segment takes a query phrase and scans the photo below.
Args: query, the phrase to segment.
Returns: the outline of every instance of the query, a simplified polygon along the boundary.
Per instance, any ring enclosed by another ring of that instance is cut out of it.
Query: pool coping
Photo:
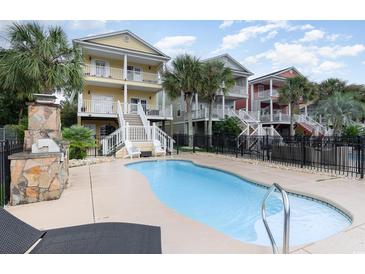
[[[350,223],[350,225],[344,229],[341,230],[336,233],[322,239],[316,241],[298,245],[293,245],[291,249],[291,253],[292,252],[319,242],[333,236],[346,231],[354,227],[354,215],[348,210],[341,205],[334,201],[330,199],[314,194],[309,194],[302,191],[294,190],[290,189],[290,187],[285,187],[284,189],[288,194],[306,199],[320,203],[325,205],[336,211],[345,217]],[[180,161],[189,162],[197,166],[214,170],[226,173],[236,177],[256,186],[268,189],[272,185],[265,183],[237,174],[237,173],[205,164],[196,163],[194,160],[189,160],[178,158],[162,159],[158,159],[153,159],[148,160],[144,159],[136,159],[136,161],[131,162],[122,164],[124,166],[133,165],[138,163],[147,162],[172,161]],[[163,205],[172,210],[176,213],[192,220],[201,224],[205,224],[199,221],[184,215],[172,208],[167,206],[166,204],[162,203]],[[264,245],[260,245],[237,240],[245,244],[255,245],[257,246],[264,247]],[[224,233],[223,234],[232,239],[238,240]],[[207,225],[209,227],[217,231],[214,227]],[[150,183],[145,175],[139,172],[141,174],[146,177],[147,181]],[[155,196],[156,194],[152,191]]]

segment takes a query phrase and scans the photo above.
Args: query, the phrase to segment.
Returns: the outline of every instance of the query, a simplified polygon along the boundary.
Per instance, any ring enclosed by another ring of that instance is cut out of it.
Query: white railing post
[[[129,140],[129,124],[127,121],[126,125],[125,129],[126,127],[125,138],[127,140]]]
[[[155,141],[156,137],[156,125],[157,124],[153,123],[152,130],[152,141]]]
[[[83,97],[82,93],[79,93],[78,96],[78,112],[81,112],[82,110],[83,101]]]

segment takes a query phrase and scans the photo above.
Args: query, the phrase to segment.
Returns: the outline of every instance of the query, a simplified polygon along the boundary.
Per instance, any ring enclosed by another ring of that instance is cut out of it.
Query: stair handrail
[[[151,137],[150,126],[145,113],[142,106],[140,102],[138,102],[137,107],[137,113],[139,116],[145,129],[145,131],[147,135],[148,140],[151,140]]]
[[[261,208],[261,214],[264,225],[270,239],[271,244],[274,255],[279,253],[278,247],[267,222],[266,211],[266,201],[271,194],[277,189],[280,193],[282,197],[282,201],[284,206],[284,219],[283,242],[283,246],[282,253],[284,254],[288,254],[289,252],[289,246],[290,224],[290,204],[287,192],[278,184],[274,183],[269,189],[264,197],[262,201]]]
[[[108,155],[118,146],[124,143],[125,141],[125,132],[126,126],[124,126],[119,128],[112,133],[101,140],[102,147],[102,151],[103,155]]]
[[[125,121],[123,112],[120,101],[118,99],[117,104],[117,109],[118,119],[119,125],[120,127],[124,127],[125,125]]]
[[[153,131],[154,133],[152,137],[154,141],[156,139],[160,141],[161,145],[164,149],[165,151],[169,151],[172,152],[173,150],[173,143],[175,142],[172,137],[162,130],[157,126],[156,127],[155,122],[152,127],[153,127]]]

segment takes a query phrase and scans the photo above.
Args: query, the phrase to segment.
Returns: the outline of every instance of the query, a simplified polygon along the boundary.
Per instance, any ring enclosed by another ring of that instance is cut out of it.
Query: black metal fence
[[[239,137],[230,135],[195,135],[191,137],[186,135],[174,134],[175,146],[177,153],[184,151],[204,151],[219,154],[224,154],[239,157],[265,161],[269,161],[291,166],[310,169],[349,176],[364,178],[365,152],[365,137],[294,137],[252,136],[243,136]]]
[[[14,153],[19,152],[23,150],[23,146],[21,141],[15,140],[2,140],[4,141],[0,141],[0,207],[4,206],[9,200],[10,194],[10,161],[8,158],[8,156]]]
[[[95,141],[96,147],[86,149],[87,157],[93,157],[102,156],[102,150],[101,143],[101,139],[97,138],[95,138]]]

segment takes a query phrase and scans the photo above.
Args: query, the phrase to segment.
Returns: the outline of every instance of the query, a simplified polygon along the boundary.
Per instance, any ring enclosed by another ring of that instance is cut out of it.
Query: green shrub
[[[70,159],[84,159],[87,155],[87,149],[89,148],[96,147],[95,140],[93,137],[93,131],[85,127],[77,125],[73,125],[73,126],[63,129],[62,134],[63,132],[63,138],[68,141],[70,142],[70,149],[69,153]]]
[[[234,117],[228,117],[230,118],[226,118],[222,121],[219,121],[213,124],[213,134],[217,134],[234,135],[239,135],[241,132],[242,131],[239,125],[240,122],[238,118]]]
[[[347,137],[351,137],[364,136],[365,134],[364,128],[359,125],[350,125],[346,127],[343,132],[343,135]]]

